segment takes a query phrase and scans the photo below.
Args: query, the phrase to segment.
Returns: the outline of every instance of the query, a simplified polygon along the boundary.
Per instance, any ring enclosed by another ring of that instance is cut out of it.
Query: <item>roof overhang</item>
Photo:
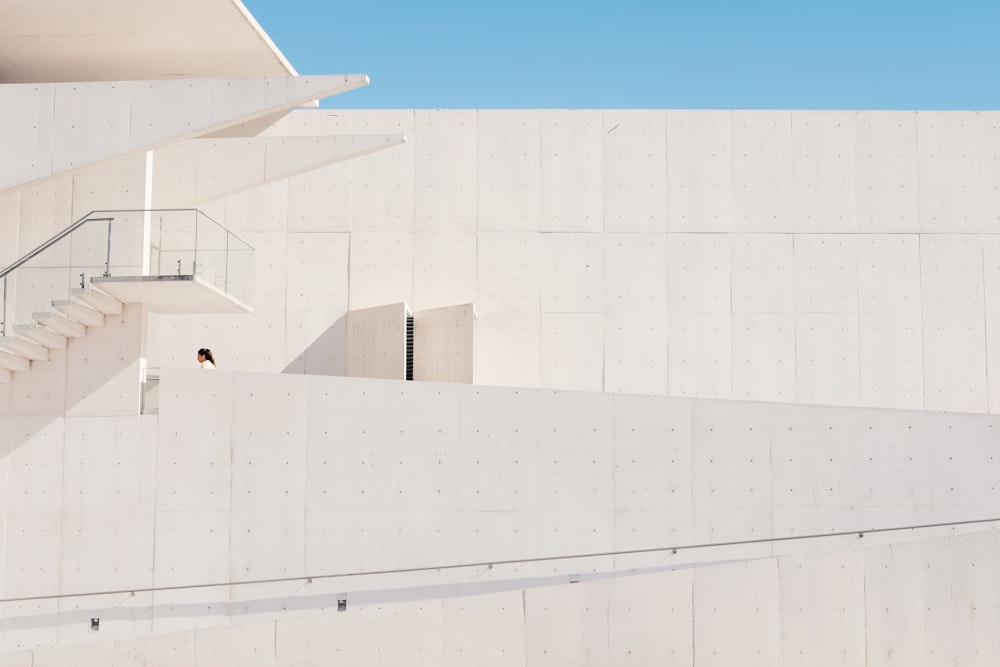
[[[0,83],[77,82],[188,78],[281,76],[297,75],[294,69],[239,0],[3,0],[0,4]]]

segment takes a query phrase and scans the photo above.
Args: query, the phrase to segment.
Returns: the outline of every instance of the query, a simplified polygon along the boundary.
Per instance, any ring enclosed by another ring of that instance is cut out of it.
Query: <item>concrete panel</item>
[[[865,111],[856,113],[854,121],[856,173],[856,199],[858,232],[878,232],[885,233],[916,232],[920,230],[919,215],[919,186],[917,164],[917,144],[916,113],[901,111]]]
[[[868,663],[875,665],[904,665],[927,664],[930,656],[949,656],[954,654],[954,636],[952,632],[952,553],[947,541],[929,541],[912,544],[903,544],[865,549],[866,645]]]
[[[730,142],[730,111],[667,110],[667,218],[669,230],[676,232],[730,232],[731,189],[730,182],[731,147]]]
[[[273,439],[253,432],[245,442],[234,443],[232,462],[232,487],[233,511],[248,512],[271,510],[291,512],[302,509],[305,505],[306,463],[306,446],[304,436],[304,409],[281,412],[281,401],[275,403],[276,415],[288,415],[293,419],[301,419],[289,425],[287,432]],[[298,396],[296,400],[304,403],[303,396]],[[261,404],[256,404],[256,409],[260,410]],[[271,420],[278,421],[273,415]]]
[[[606,665],[610,660],[608,638],[609,611],[608,606],[609,584],[606,580],[559,587],[531,589],[525,592],[524,618],[525,622],[525,664],[541,667]]]
[[[458,382],[470,384],[474,382],[475,346],[475,315],[474,306],[470,304],[420,311],[414,314],[413,349],[413,380],[437,382]]]
[[[234,508],[230,518],[230,555],[229,570],[231,578],[248,580],[279,577],[299,576],[304,574],[304,535],[305,515],[301,507],[295,511],[260,510],[241,505]],[[246,587],[240,587],[229,590],[230,601],[254,600],[261,596],[259,592]]]
[[[299,268],[289,272],[286,287],[285,358],[292,360],[289,367],[301,372],[346,374],[346,313],[348,309],[348,268],[349,238],[347,234],[293,234],[288,237],[288,266]]]
[[[778,595],[780,602],[780,663],[785,664],[833,665],[840,666],[864,664],[866,643],[865,619],[864,556],[859,551],[805,557],[778,558]]]
[[[125,209],[143,209],[145,200],[146,158],[145,153],[111,161],[104,165],[73,175],[73,211],[82,216],[92,210]]]
[[[603,112],[587,110],[576,111],[548,110],[540,112],[540,227],[542,231],[567,232],[603,232],[604,208]]]
[[[955,664],[970,665],[988,665],[1000,651],[1000,637],[992,630],[1000,621],[997,605],[1000,592],[1000,577],[981,577],[982,568],[988,564],[995,563],[1000,551],[995,530],[991,533],[949,538],[952,549],[952,580],[954,584],[952,591],[952,608],[958,612],[953,615],[955,638]]]
[[[414,202],[413,223],[417,232],[456,232],[473,233],[477,228],[477,114],[476,110],[416,110],[414,120]]]
[[[357,572],[381,569],[381,536],[383,528],[380,513],[369,512],[360,517],[358,513],[347,511],[309,511],[305,514],[304,533],[303,572],[310,574]],[[339,585],[344,587],[358,585],[350,580],[343,580]]]
[[[605,391],[647,394],[667,394],[669,389],[668,366],[668,325],[666,313],[610,313],[605,316]]]
[[[484,667],[524,666],[526,644],[525,615],[522,595],[515,591],[499,594],[443,600],[441,604],[442,646],[442,667],[461,667],[473,662]]]
[[[488,318],[497,313],[509,312],[511,309],[528,313],[538,313],[540,308],[541,240],[539,235],[501,233],[482,233],[478,235],[476,294],[475,301],[479,315]]]
[[[1000,114],[993,111],[981,111],[976,114],[978,122],[978,136],[982,176],[981,190],[982,194],[981,211],[982,228],[984,232],[993,233],[1000,231]]]
[[[176,424],[175,417],[160,419],[160,433],[156,469],[156,506],[158,511],[228,511],[230,507],[231,491],[231,464],[232,449],[228,431],[213,433],[207,432],[200,437],[172,431],[169,424]],[[220,410],[219,404],[207,404],[211,410]],[[161,406],[161,415],[169,414]],[[227,409],[224,414],[231,414]]]
[[[414,194],[414,172],[415,146],[411,143],[396,146],[353,160],[352,185],[352,229],[359,231],[382,231],[413,232]],[[355,118],[355,131],[364,134],[399,134],[414,136],[414,112],[410,110],[373,110]]]
[[[50,166],[50,159],[56,139],[48,124],[38,124],[39,117],[52,117],[55,105],[56,87],[37,85],[31,86],[7,86],[4,92],[6,113],[5,124],[10,133],[4,138],[4,154],[19,156],[19,162],[5,161],[0,174],[0,183],[20,183],[42,177]]]
[[[33,415],[43,415],[64,410],[66,405],[66,368],[67,350],[49,350],[49,362],[32,364],[29,372],[15,375],[17,382],[8,385],[8,402],[11,414],[24,416]]]
[[[974,114],[957,115],[930,111],[916,112],[916,132],[920,227],[922,232],[976,232],[982,229],[982,198],[975,194],[981,190],[982,177],[977,119]]]
[[[387,569],[399,569],[455,564],[459,538],[457,532],[457,516],[455,512],[400,511],[384,514],[380,547],[383,567]],[[431,573],[416,573],[409,581],[415,584],[439,580],[440,574]]]
[[[195,631],[194,648],[195,665],[199,667],[220,664],[228,661],[232,664],[237,664],[247,667],[269,667],[274,664],[274,658],[276,651],[274,625],[247,624],[221,628],[215,628]]]
[[[1000,273],[1000,239],[991,235],[983,237],[984,293],[986,339],[987,392],[990,399],[988,408],[990,412],[1000,412],[1000,344],[996,343],[1000,334]]]
[[[287,225],[289,231],[306,232],[350,231],[352,226],[352,181],[354,166],[352,162],[329,166],[309,173],[289,178],[287,182]]]
[[[413,307],[416,311],[474,302],[477,290],[477,238],[474,233],[464,232],[416,233],[413,238]]]
[[[474,535],[474,540],[460,540],[457,549],[458,561],[464,563],[478,563],[490,561],[521,559],[539,555],[537,529],[534,512],[480,511],[462,512],[458,514],[458,528],[460,535]],[[496,580],[499,587],[510,587],[508,579],[534,576],[538,568],[542,568],[545,564],[528,562],[499,566],[491,573]],[[470,581],[470,589],[474,589],[476,583],[486,583],[487,577],[478,578],[472,571],[464,573]]]
[[[100,641],[95,641],[64,647],[41,648],[34,651],[33,667],[97,667],[104,665],[112,664],[114,652],[114,643],[107,638]]]
[[[877,407],[920,409],[923,405],[924,389],[922,328],[919,314],[893,313],[861,313],[859,323],[859,353],[861,405]]]
[[[224,223],[226,227],[242,236],[249,232],[285,232],[288,228],[288,212],[290,205],[288,199],[288,180],[260,186],[225,198],[224,203],[225,216]]]
[[[461,511],[477,512],[508,510],[533,511],[536,502],[537,456],[537,390],[514,389],[514,390],[477,386],[460,394],[459,415],[459,436],[461,444],[458,467],[471,472],[460,476],[458,507]]]
[[[390,305],[351,311],[347,314],[347,374],[352,377],[360,377],[406,379],[406,320],[408,313],[404,302]]]
[[[890,312],[916,314],[921,313],[921,275],[920,238],[916,235],[892,234],[872,234],[857,237],[858,291],[859,308],[862,313],[886,313]]]
[[[605,245],[604,266],[604,304],[606,312],[645,311],[666,312],[668,307],[668,278],[669,246],[667,233],[608,233],[603,236]]]
[[[599,313],[604,311],[604,286],[605,280],[604,257],[604,241],[600,234],[553,233],[541,235],[540,258],[540,285],[541,313]]]
[[[93,512],[108,511],[129,512],[135,510],[137,493],[136,474],[139,437],[138,418],[96,417],[67,418],[65,425],[66,444],[63,462],[63,488],[65,495],[64,507],[76,511]]]
[[[720,234],[671,234],[668,238],[668,275],[669,303],[671,312],[696,313],[727,313],[731,312],[730,297],[730,245],[728,236]]]
[[[153,586],[181,586],[228,581],[230,577],[230,516],[228,512],[201,511],[186,512],[178,511],[158,511],[156,515],[155,568],[153,575]],[[221,596],[224,600],[228,595],[224,589],[207,591],[210,596]],[[194,602],[191,591],[183,591],[178,600]],[[190,547],[196,544],[200,547],[196,550]],[[156,632],[165,631],[162,625]]]
[[[984,258],[981,237],[977,235],[961,234],[925,234],[920,237],[920,279],[923,311],[933,314],[956,314],[971,315],[983,312],[984,277]]]
[[[747,234],[731,236],[731,268],[732,312],[737,313],[793,313],[795,308],[793,236],[784,234]]]
[[[568,510],[573,508],[596,510],[611,507],[614,490],[611,436],[613,429],[613,396],[600,393],[589,393],[540,391],[538,395],[537,494],[536,499],[538,510]]]
[[[776,513],[781,511],[798,512],[804,518],[807,510],[833,511],[850,506],[851,500],[849,489],[854,471],[852,454],[867,459],[867,452],[850,450],[850,444],[855,435],[855,428],[846,414],[817,406],[785,406],[775,406],[771,426],[771,438],[772,506]],[[820,533],[829,528],[819,521],[805,528],[790,518],[780,531],[775,527],[776,534],[793,535],[811,532]],[[795,545],[799,548],[808,545]]]
[[[195,667],[194,656],[195,633],[191,631],[166,634],[159,636],[154,635],[133,640],[115,642],[114,649],[113,664],[119,667],[145,667],[151,664],[168,664],[177,667]]]
[[[733,314],[732,319],[732,397],[739,399],[794,402],[796,394],[795,317],[790,314]]]
[[[82,211],[74,218],[76,212],[72,210],[72,178],[62,178],[20,192],[20,219],[17,240],[19,257],[25,255],[67,227],[76,219],[85,215],[88,211]],[[69,252],[67,244],[60,244],[61,249],[48,252],[45,257],[39,257],[40,260],[55,262],[66,261]]]
[[[61,558],[59,581],[63,592],[83,592],[152,586],[153,577],[154,537],[154,517],[152,512],[65,512],[62,523]],[[149,631],[148,621],[143,628],[139,616],[121,620],[128,626],[117,629],[126,636]],[[82,603],[77,600],[63,600],[61,605]],[[84,604],[93,604],[92,599]]]
[[[796,396],[798,401],[808,403],[822,403],[840,405],[857,405],[860,399],[859,343],[858,316],[854,314],[802,314],[796,316]]]
[[[985,508],[995,503],[1000,496],[995,481],[1000,471],[1000,445],[995,441],[994,430],[1000,426],[994,416],[976,415],[951,415],[935,413],[924,413],[913,417],[914,425],[926,439],[926,443],[922,442],[928,453],[925,459],[929,473],[915,481],[931,491],[931,503],[936,508],[964,508],[969,515],[982,516],[989,513]]]
[[[409,233],[389,232],[354,232],[352,236],[350,246],[350,302],[351,310],[410,300],[412,292],[413,250],[413,235]]]
[[[692,409],[692,448],[691,459],[692,496],[695,510],[769,510],[771,506],[770,410],[763,405],[738,402],[709,402],[696,401]],[[712,541],[739,539],[743,536],[720,536]],[[695,528],[699,529],[700,525],[696,515]]]
[[[667,160],[666,115],[664,111],[642,110],[604,111],[604,229],[609,232],[638,231],[667,231]]]
[[[613,398],[614,418],[613,442],[614,480],[614,507],[618,510],[675,510],[690,509],[692,500],[691,453],[692,436],[691,429],[692,404],[688,400],[618,395]]]
[[[121,315],[111,316],[105,314],[103,326],[89,328],[87,337],[72,340],[67,349],[66,395],[67,415],[134,415],[138,413],[139,401],[138,383],[140,378],[138,365],[142,331],[141,304],[127,304]]]
[[[985,325],[982,313],[971,311],[960,313],[937,312],[931,309],[925,309],[923,320],[924,378],[924,405],[925,409],[972,412],[982,412],[988,409],[985,337]]]
[[[540,112],[531,110],[498,111],[480,110],[478,114],[477,207],[478,230],[482,232],[515,231],[524,232],[540,230]]]
[[[60,549],[62,518],[59,512],[9,510],[6,515],[5,556],[3,566],[4,598],[52,595],[59,593]],[[20,609],[48,609],[55,606],[54,601],[42,600],[41,608],[37,602],[18,603]],[[7,608],[4,617],[12,616]]]
[[[9,486],[5,488],[8,512],[59,512],[62,507],[64,440],[64,419],[39,416],[35,417],[12,417],[8,419],[9,429],[9,453],[7,457],[8,464]],[[12,525],[8,523],[8,530],[12,530]]]
[[[854,115],[835,111],[796,111],[791,112],[791,150],[789,163],[792,171],[794,192],[791,204],[797,232],[855,232],[857,228],[856,216],[855,175],[856,168]]]
[[[0,195],[0,237],[6,240],[0,251],[0,265],[6,267],[19,258],[17,241],[18,233],[18,216],[20,204],[20,193],[15,192],[5,195]]]
[[[858,254],[855,237],[847,234],[799,234],[793,238],[796,303],[796,313],[858,313]]]
[[[733,232],[791,232],[797,230],[792,204],[794,193],[794,179],[792,161],[791,111],[736,111],[730,116],[732,161],[732,204],[731,219]]]
[[[671,316],[669,355],[669,391],[671,395],[696,396],[711,398],[728,398],[731,394],[732,371],[731,364],[731,315],[727,313],[676,313]]]
[[[499,313],[486,317],[477,304],[476,332],[476,358],[475,377],[478,384],[529,387],[538,386],[540,381],[540,315],[528,313]]]
[[[540,323],[540,386],[545,388],[587,391],[602,391],[604,375],[605,331],[603,314],[577,313],[542,313]]]
[[[265,179],[265,167],[266,142],[255,138],[195,139],[197,150],[195,198],[189,205],[220,198],[263,183]]]
[[[771,665],[779,663],[781,634],[778,568],[774,559],[733,564],[709,569],[695,569],[693,578],[694,654],[699,665]]]

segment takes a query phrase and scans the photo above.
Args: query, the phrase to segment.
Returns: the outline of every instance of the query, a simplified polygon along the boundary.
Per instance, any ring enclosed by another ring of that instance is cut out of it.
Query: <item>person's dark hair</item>
[[[198,350],[197,354],[203,357],[214,365],[217,365],[213,357],[211,350],[207,348],[202,348]]]

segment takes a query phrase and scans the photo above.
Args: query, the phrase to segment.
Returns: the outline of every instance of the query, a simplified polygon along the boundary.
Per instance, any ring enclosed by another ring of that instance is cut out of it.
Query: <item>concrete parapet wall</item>
[[[1000,440],[995,416],[792,405],[328,377],[163,369],[159,416],[11,416],[0,421],[6,441],[0,472],[5,477],[3,598],[390,570],[589,554],[845,531],[991,517],[1000,505]],[[88,639],[90,615],[102,616],[102,636],[130,637],[313,612],[345,593],[349,599],[388,602],[450,597],[474,581],[486,592],[508,590],[518,582],[760,557],[805,551],[826,552],[954,532],[963,528],[839,537],[666,552],[517,563],[491,570],[480,567],[316,580],[305,599],[295,599],[304,582],[71,599],[6,603],[0,644],[5,650]]]

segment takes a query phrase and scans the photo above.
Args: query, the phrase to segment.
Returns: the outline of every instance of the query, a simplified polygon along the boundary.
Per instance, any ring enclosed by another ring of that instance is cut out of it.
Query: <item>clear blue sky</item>
[[[245,4],[301,74],[368,73],[370,86],[329,100],[323,106],[367,108],[731,108],[890,109],[1000,109],[1000,0],[761,0],[753,2],[706,0],[539,1],[376,0],[341,2],[334,0],[243,0]]]

